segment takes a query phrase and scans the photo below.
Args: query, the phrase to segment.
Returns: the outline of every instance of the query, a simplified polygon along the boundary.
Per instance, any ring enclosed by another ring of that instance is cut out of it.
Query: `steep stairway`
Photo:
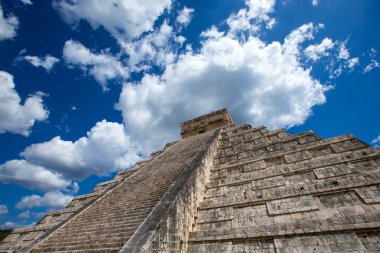
[[[178,142],[144,166],[114,189],[86,209],[68,222],[41,243],[31,250],[31,252],[117,252],[120,250],[165,194],[176,179],[191,162],[197,153],[202,149],[213,132],[213,131],[185,139]]]
[[[23,252],[27,250],[32,246],[53,232],[90,205],[116,187],[127,178],[151,161],[156,156],[152,155],[149,159],[137,162],[131,169],[120,171],[112,180],[100,183],[95,187],[91,193],[77,196],[63,209],[50,211],[33,227],[19,228],[15,229],[10,235],[1,242],[0,247],[0,252]]]

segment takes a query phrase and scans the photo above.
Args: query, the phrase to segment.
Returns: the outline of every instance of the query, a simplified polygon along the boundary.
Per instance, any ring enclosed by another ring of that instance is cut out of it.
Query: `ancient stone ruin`
[[[264,127],[253,128],[249,125],[235,125],[225,109],[180,124],[183,139],[167,144],[163,150],[151,154],[149,159],[137,163],[133,168],[120,172],[113,180],[97,185],[91,194],[76,197],[65,209],[50,212],[32,228],[17,229],[0,244],[0,252],[176,252],[205,253],[228,252],[234,253],[263,252],[380,252],[380,150],[369,146],[351,135],[345,135],[327,139],[323,139],[311,131],[294,135],[289,134],[283,129],[270,131]]]

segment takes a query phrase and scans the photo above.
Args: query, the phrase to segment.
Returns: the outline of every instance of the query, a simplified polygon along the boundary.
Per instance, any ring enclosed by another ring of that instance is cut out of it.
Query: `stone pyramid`
[[[380,252],[380,150],[369,146],[351,135],[345,135],[324,140],[311,131],[292,135],[282,129],[270,131],[263,127],[253,128],[249,125],[235,125],[226,110],[222,109],[181,124],[182,140],[167,144],[163,150],[151,154],[150,158],[136,164],[133,168],[120,172],[113,180],[97,185],[91,194],[76,197],[64,210],[50,212],[32,228],[17,229],[0,244],[0,252],[175,252],[206,253],[229,252],[234,253],[267,252],[283,253],[308,252]]]

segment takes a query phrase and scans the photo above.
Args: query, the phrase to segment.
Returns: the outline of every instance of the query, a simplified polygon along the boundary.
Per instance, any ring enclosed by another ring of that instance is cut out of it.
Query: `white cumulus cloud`
[[[122,43],[121,44],[125,53],[128,55],[128,64],[131,70],[137,72],[143,70],[149,70],[153,66],[165,66],[171,63],[175,60],[175,57],[172,44],[174,43],[175,37],[173,29],[166,20],[165,20],[161,26],[155,31],[144,36],[140,39],[132,42]],[[179,38],[178,43],[181,43],[181,38]]]
[[[46,55],[45,57],[41,57],[27,55],[22,57],[22,59],[23,59],[31,64],[35,67],[41,67],[45,69],[48,73],[54,66],[54,65],[60,61],[59,59],[50,55]]]
[[[302,51],[302,43],[309,40],[314,39],[314,35],[318,30],[323,28],[325,26],[322,24],[318,24],[316,27],[313,23],[309,23],[301,26],[291,32],[284,40],[284,45],[283,43],[284,51],[287,55],[294,56],[298,56]],[[298,57],[294,57],[296,58],[292,58],[292,60],[296,60],[298,63]]]
[[[305,53],[308,58],[314,61],[316,61],[322,57],[324,56],[328,56],[329,54],[328,50],[329,50],[333,48],[335,43],[329,38],[324,38],[322,42],[319,44],[310,45],[305,49]]]
[[[105,29],[117,39],[126,40],[137,37],[144,32],[152,30],[155,21],[163,12],[171,6],[171,0],[121,0],[105,1],[83,0],[57,0],[53,2],[55,7],[61,14],[66,22],[75,26],[82,20],[87,21],[94,30],[102,26]]]
[[[239,34],[239,32],[244,31],[257,32],[262,24],[265,24],[265,27],[271,29],[275,23],[275,19],[268,15],[274,12],[275,0],[246,0],[245,2],[247,7],[241,10],[237,13],[231,15],[227,20],[228,26],[229,24],[231,34]]]
[[[73,198],[73,196],[62,194],[64,193],[58,192],[48,192],[43,195],[44,196],[34,195],[26,196],[21,199],[16,205],[16,208],[21,209],[29,209],[39,207],[43,207],[54,208],[56,209],[65,207]]]
[[[194,9],[184,7],[179,13],[172,25],[168,19],[164,19],[161,24],[157,24],[154,30],[146,33],[139,38],[131,41],[119,41],[119,45],[123,48],[123,53],[128,57],[127,63],[131,72],[138,72],[143,71],[148,72],[152,69],[163,68],[177,59],[179,50],[184,44],[187,39],[180,34],[182,29],[190,23]]]
[[[1,4],[0,6],[0,41],[14,38],[17,34],[17,30],[19,25],[19,21],[18,18],[12,15],[10,15],[7,17],[4,16],[3,10]]]
[[[202,39],[203,38],[217,39],[223,37],[225,33],[223,32],[218,31],[218,29],[214,26],[211,27],[211,28],[207,30],[202,32],[201,35]]]
[[[74,142],[62,140],[59,136],[55,137],[49,141],[32,145],[26,148],[21,154],[28,162],[48,169],[52,171],[57,172],[67,178],[77,178],[81,179],[91,174],[104,175],[116,170],[127,168],[141,158],[136,154],[140,151],[131,143],[130,138],[126,135],[123,124],[104,121],[99,122],[88,132],[86,137],[83,137]]]
[[[83,137],[73,142],[63,140],[58,136],[46,142],[34,144],[29,146],[19,155],[25,159],[21,160],[11,160],[6,162],[0,166],[0,182],[5,183],[14,183],[29,189],[36,189],[45,192],[55,191],[59,190],[74,194],[78,191],[79,187],[77,182],[71,181],[74,179],[83,179],[90,175],[107,175],[114,171],[128,168],[140,159],[140,149],[132,143],[129,137],[126,133],[123,124],[104,121],[99,122]]]
[[[180,56],[178,62],[168,65],[161,76],[146,74],[139,83],[128,83],[124,85],[117,107],[122,113],[128,132],[134,141],[149,150],[156,149],[166,141],[177,138],[179,131],[178,122],[189,119],[195,116],[225,107],[229,110],[238,122],[250,122],[256,125],[264,124],[271,128],[288,127],[303,123],[312,114],[312,107],[325,102],[325,92],[328,88],[322,85],[319,81],[312,78],[308,69],[303,68],[298,60],[300,43],[310,38],[315,28],[311,23],[297,29],[287,36],[284,43],[274,42],[268,44],[253,36],[242,42],[238,38],[227,35],[223,36],[215,30],[211,33],[219,35],[205,39],[199,52],[188,52]],[[151,137],[146,139],[146,133],[150,133]]]
[[[43,121],[47,119],[49,112],[45,108],[43,102],[43,93],[39,92],[33,95],[31,95],[25,100],[24,104],[21,103],[21,99],[15,89],[15,85],[12,75],[4,71],[0,71],[0,133],[9,132],[20,134],[27,136],[30,134],[30,129],[36,121]]]
[[[110,54],[106,51],[104,51],[98,54],[92,52],[82,44],[80,42],[69,40],[65,42],[63,50],[63,57],[66,63],[70,65],[79,67],[88,74],[94,77],[102,86],[104,90],[107,90],[107,82],[112,79],[123,78],[127,78],[129,74],[125,66],[115,57]]]
[[[3,183],[15,183],[27,188],[31,189],[35,189],[43,191],[50,191],[54,190],[63,189],[69,187],[72,181],[64,179],[60,174],[50,171],[40,166],[29,163],[24,160],[10,160],[0,166],[0,181]]]
[[[8,209],[6,205],[0,205],[0,215],[3,215],[8,213]]]
[[[195,10],[190,8],[184,7],[179,14],[176,19],[177,23],[178,23],[182,26],[186,26],[190,23],[192,16],[192,14],[194,11]]]

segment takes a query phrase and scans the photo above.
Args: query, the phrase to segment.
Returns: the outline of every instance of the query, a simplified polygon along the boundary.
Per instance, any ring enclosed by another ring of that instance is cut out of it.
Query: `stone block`
[[[294,213],[299,212],[306,212],[310,211],[317,210],[319,209],[318,200],[316,199],[312,196],[300,196],[302,197],[288,198],[287,198],[276,200],[271,201],[266,203],[269,215],[278,215]]]
[[[380,185],[375,185],[377,186],[363,187],[355,189],[355,191],[362,199],[366,204],[371,204],[380,203]]]

